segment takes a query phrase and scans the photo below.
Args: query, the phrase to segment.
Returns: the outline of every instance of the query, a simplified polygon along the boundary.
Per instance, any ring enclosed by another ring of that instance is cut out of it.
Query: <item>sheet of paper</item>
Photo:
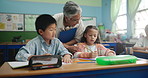
[[[13,68],[17,68],[27,66],[29,63],[29,61],[24,62],[20,62],[14,61],[16,62],[8,62],[9,65]]]
[[[73,63],[68,63],[62,62],[62,65],[66,65],[71,64]]]
[[[136,64],[141,64],[148,63],[148,60],[146,59],[141,58],[137,58]]]

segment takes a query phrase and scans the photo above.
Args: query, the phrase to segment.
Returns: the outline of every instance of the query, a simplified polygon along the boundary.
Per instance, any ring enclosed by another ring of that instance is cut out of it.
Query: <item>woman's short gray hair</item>
[[[82,10],[79,5],[78,5],[74,2],[73,1],[70,1],[66,2],[66,3],[63,9],[63,12],[66,17],[71,18],[73,16],[79,14],[77,13],[81,14]]]

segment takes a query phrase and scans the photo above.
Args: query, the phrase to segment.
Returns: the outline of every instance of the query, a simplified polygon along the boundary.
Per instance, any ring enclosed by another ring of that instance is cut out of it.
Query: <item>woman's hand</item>
[[[69,46],[68,49],[70,52],[74,53],[78,51],[78,46]]]

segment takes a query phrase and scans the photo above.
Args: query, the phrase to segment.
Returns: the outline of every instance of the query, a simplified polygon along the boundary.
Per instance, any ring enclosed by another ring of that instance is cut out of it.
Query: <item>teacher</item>
[[[82,21],[81,16],[82,10],[79,5],[78,6],[75,2],[71,1],[69,1],[64,5],[63,12],[64,13],[59,13],[54,15],[53,17],[55,18],[57,22],[56,37],[60,39],[63,43],[66,48],[71,52],[75,52],[77,49],[77,47],[72,45],[74,45],[74,44],[79,42],[81,38],[85,28]],[[62,35],[62,32],[66,32],[64,33],[69,35],[66,36],[66,39],[64,35],[63,33]],[[65,39],[63,41],[62,38],[63,36]],[[71,37],[73,38],[68,38]],[[69,39],[71,40],[66,40]],[[73,35],[75,36],[72,36]]]

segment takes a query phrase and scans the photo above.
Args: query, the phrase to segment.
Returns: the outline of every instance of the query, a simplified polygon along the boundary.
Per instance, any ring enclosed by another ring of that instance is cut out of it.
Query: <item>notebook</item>
[[[65,43],[71,41],[75,36],[75,35],[77,28],[75,28],[65,31],[60,32],[58,39],[62,42]]]

